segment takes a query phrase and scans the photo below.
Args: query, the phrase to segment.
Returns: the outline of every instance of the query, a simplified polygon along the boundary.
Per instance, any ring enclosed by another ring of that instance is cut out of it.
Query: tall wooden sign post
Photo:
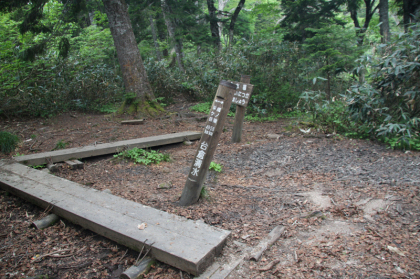
[[[214,99],[208,120],[207,120],[204,132],[202,136],[192,165],[185,185],[179,202],[180,205],[185,206],[190,205],[198,201],[204,181],[222,132],[225,121],[231,105],[233,96],[236,91],[237,85],[226,81],[221,81],[218,88],[215,99]]]
[[[232,138],[232,142],[237,143],[241,142],[242,130],[246,107],[248,104],[254,86],[250,84],[250,75],[241,75],[241,79],[240,83],[233,83],[237,84],[237,89],[234,95],[232,103],[236,104],[236,111],[233,129]]]

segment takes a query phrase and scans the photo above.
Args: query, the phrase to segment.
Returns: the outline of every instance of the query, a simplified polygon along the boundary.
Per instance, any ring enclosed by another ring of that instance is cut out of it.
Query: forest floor
[[[194,220],[202,220],[208,224],[231,231],[232,235],[217,262],[223,263],[232,258],[240,257],[266,237],[275,226],[285,226],[284,234],[263,254],[261,261],[244,260],[227,278],[420,278],[420,153],[395,151],[372,141],[348,139],[340,136],[315,133],[305,134],[298,129],[297,120],[287,119],[266,123],[245,123],[242,143],[231,143],[233,119],[229,117],[213,160],[224,167],[221,173],[209,172],[206,186],[209,196],[192,206],[182,207],[177,204],[197,148],[197,140],[191,145],[176,144],[160,147],[161,151],[170,155],[172,161],[149,166],[137,165],[127,161],[115,160],[112,155],[83,160],[85,169],[72,170],[62,163],[56,175],[99,190],[108,189],[115,195]],[[51,227],[40,231],[30,227],[31,222],[47,214],[45,210],[0,190],[0,278],[30,278],[41,274],[51,278],[116,278],[137,259],[138,253],[62,219]],[[3,119],[0,124],[0,129],[16,133],[24,141],[14,154],[52,151],[60,141],[70,148],[185,131],[202,131],[206,122],[199,122],[188,114],[189,103],[171,105],[167,111],[177,112],[169,118],[147,119],[143,125],[120,125],[121,120],[100,115],[76,113],[67,113],[48,119]],[[188,274],[162,263],[156,263],[145,278],[193,278]],[[157,185],[170,181],[171,188],[161,190]],[[11,158],[0,154],[0,159]]]

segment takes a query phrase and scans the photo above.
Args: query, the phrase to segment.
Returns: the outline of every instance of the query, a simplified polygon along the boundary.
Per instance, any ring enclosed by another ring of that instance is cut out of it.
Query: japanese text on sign
[[[250,96],[252,92],[253,86],[249,84],[240,83],[236,83],[237,87],[237,91],[234,94],[234,96],[231,103],[242,106],[247,106]]]
[[[191,173],[191,175],[196,176],[198,176],[199,170],[200,172],[200,168],[208,147],[208,143],[204,141],[200,144],[200,145],[198,153],[195,159],[193,167]]]
[[[208,120],[207,124],[204,131],[204,134],[206,134],[210,136],[213,136],[213,133],[215,129],[215,125],[217,124],[218,120],[218,118],[222,109],[222,107],[218,105],[220,104],[223,105],[223,101],[215,100],[214,104],[210,112],[210,116]]]

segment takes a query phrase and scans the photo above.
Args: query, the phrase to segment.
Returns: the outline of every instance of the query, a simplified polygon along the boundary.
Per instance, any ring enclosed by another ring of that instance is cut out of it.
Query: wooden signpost
[[[253,85],[250,84],[250,75],[241,75],[241,79],[240,83],[232,82],[237,85],[237,89],[234,95],[232,102],[237,105],[236,108],[235,120],[234,123],[232,137],[232,142],[237,143],[241,142],[241,138],[246,107],[247,106],[251,96],[253,88]]]
[[[233,95],[235,94],[237,86],[235,84],[222,80],[219,85],[216,95],[212,105],[209,117],[206,123],[205,129],[200,141],[199,145],[180,199],[179,204],[185,206],[195,203],[199,198],[204,181],[222,132],[224,124],[232,102]]]

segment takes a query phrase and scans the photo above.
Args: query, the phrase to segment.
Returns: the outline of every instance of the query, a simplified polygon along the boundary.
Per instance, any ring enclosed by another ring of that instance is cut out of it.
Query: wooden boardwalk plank
[[[52,213],[60,216],[128,247],[140,251],[143,245],[147,246],[153,243],[150,254],[158,260],[195,275],[200,274],[210,265],[215,255],[220,252],[231,232],[212,227],[201,222],[190,220],[143,205],[100,191],[82,186],[76,183],[33,169],[12,161],[0,161],[0,187],[25,199],[37,205],[45,208],[49,205],[53,205]],[[147,223],[147,227],[143,230],[139,230],[137,226],[142,223]]]
[[[187,131],[188,132],[183,132],[149,137],[122,141],[111,143],[99,144],[53,151],[15,157],[14,159],[18,162],[28,165],[40,165],[50,163],[60,162],[71,159],[78,159],[109,154],[116,153],[126,148],[129,149],[136,147],[141,148],[147,148],[182,142],[186,140],[196,140],[201,138],[201,133],[197,132]]]

